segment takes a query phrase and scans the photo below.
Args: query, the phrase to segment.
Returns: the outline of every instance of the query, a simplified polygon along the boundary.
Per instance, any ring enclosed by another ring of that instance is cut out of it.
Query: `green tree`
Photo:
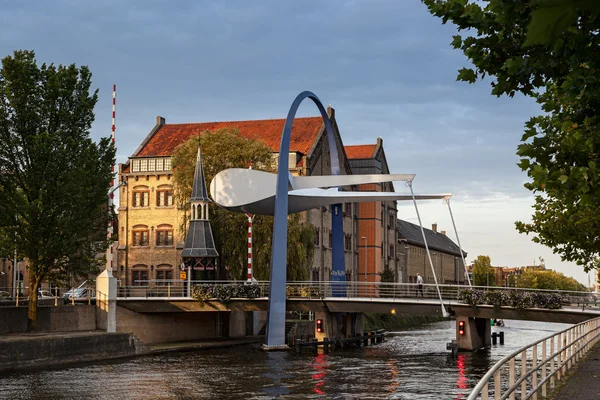
[[[14,237],[19,255],[27,258],[29,266],[29,291],[28,330],[35,330],[37,315],[37,291],[44,280],[58,280],[67,276],[84,275],[97,270],[102,261],[97,258],[107,247],[106,227],[109,215],[107,211],[107,197],[115,151],[107,137],[96,144],[90,139],[89,131],[94,118],[93,109],[97,100],[97,91],[90,95],[91,73],[87,67],[45,65],[38,66],[33,51],[15,51],[13,56],[3,58],[0,77],[0,229]]]
[[[522,272],[517,281],[517,287],[526,288],[530,288],[552,290],[577,291],[584,291],[586,290],[585,286],[574,279],[563,274],[552,270],[539,270],[531,268],[523,268]]]
[[[266,171],[273,171],[273,156],[271,150],[260,140],[250,140],[240,136],[236,130],[228,129],[221,129],[214,132],[206,131],[186,141],[176,148],[172,159],[176,204],[184,212],[179,228],[183,235],[187,234],[188,212],[188,202],[191,194],[198,144],[200,142],[206,181],[208,185],[217,173],[228,168],[247,168],[250,164]],[[228,269],[231,277],[235,279],[243,279],[247,274],[247,218],[245,214],[231,212],[217,206],[213,203],[210,207],[211,223],[217,248],[220,254],[219,265]],[[308,269],[312,262],[314,253],[314,228],[309,224],[304,223],[302,214],[289,215],[288,231],[287,279],[291,281],[296,280],[308,280]],[[272,237],[273,217],[256,215],[253,222],[253,276],[259,280],[268,280],[270,275],[271,243]]]
[[[591,2],[584,0],[571,2],[566,24],[561,22],[557,30],[550,32],[557,9],[548,8],[565,6],[565,0],[550,0],[537,2],[504,0],[471,1],[467,0],[423,0],[432,14],[455,24],[464,35],[454,35],[452,42],[454,48],[462,50],[475,67],[460,69],[457,80],[473,83],[487,76],[491,77],[492,94],[513,96],[518,92],[536,99],[544,113],[529,120],[517,152],[521,159],[519,166],[528,174],[530,181],[524,185],[535,194],[535,204],[531,223],[517,222],[516,227],[521,233],[532,234],[534,241],[548,246],[564,260],[578,263],[587,271],[600,252],[600,241],[594,239],[600,236],[600,167],[598,163],[600,144],[598,129],[598,108],[600,104],[600,58],[596,50],[600,44],[600,22],[596,8],[589,9]],[[528,25],[533,31],[539,28],[541,38],[534,32],[528,46],[523,46],[528,34]]]
[[[596,0],[537,0],[537,6],[532,13],[532,18],[527,30],[527,39],[524,45],[545,45],[553,42],[559,38],[561,34],[570,28],[576,27],[580,14],[583,13],[592,17],[597,18],[600,13],[600,3]]]
[[[476,258],[473,264],[473,269],[472,273],[474,282],[472,283],[476,286],[496,286],[496,280],[494,268],[491,265],[491,260],[489,256],[481,255]]]

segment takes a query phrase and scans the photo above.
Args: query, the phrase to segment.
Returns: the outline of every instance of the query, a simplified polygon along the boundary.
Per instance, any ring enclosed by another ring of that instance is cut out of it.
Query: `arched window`
[[[169,281],[173,279],[173,266],[169,264],[161,264],[156,266],[156,275],[157,283],[155,283],[159,286],[165,286],[169,284],[168,280]]]
[[[132,286],[148,286],[148,266],[143,264],[137,264],[132,267],[132,283],[131,281]]]

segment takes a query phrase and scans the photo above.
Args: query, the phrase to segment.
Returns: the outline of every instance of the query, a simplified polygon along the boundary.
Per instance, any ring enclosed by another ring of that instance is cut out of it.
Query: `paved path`
[[[557,392],[553,400],[595,400],[600,399],[600,344],[597,344],[589,353],[587,357],[571,374]]]

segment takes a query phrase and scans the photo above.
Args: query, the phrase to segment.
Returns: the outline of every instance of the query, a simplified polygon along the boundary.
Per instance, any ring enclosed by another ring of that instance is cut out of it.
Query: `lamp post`
[[[365,294],[366,296],[366,292],[367,272],[367,239],[364,235],[363,237],[362,235],[361,240],[364,240],[363,253],[364,251],[364,269],[363,274],[365,285]]]

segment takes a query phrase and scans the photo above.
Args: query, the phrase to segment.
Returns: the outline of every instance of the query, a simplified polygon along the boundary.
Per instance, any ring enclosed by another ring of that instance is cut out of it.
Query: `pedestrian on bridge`
[[[419,292],[421,296],[421,298],[424,298],[423,289],[423,284],[424,284],[422,276],[421,277],[420,273],[417,273],[417,283],[418,287],[417,294],[417,299],[419,296]]]

